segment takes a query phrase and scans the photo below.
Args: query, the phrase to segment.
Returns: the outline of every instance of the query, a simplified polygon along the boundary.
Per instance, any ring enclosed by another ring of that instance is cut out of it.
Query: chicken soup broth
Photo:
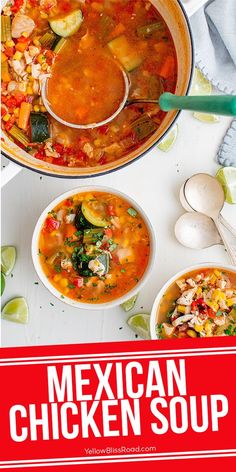
[[[175,92],[177,69],[175,48],[171,34],[165,22],[151,2],[144,0],[91,1],[61,0],[11,0],[2,10],[2,128],[18,145],[36,158],[52,164],[73,167],[88,167],[101,166],[117,160],[140,146],[157,130],[165,115],[156,104],[134,104],[127,107],[110,123],[94,129],[83,130],[70,128],[58,122],[48,114],[41,97],[41,86],[44,79],[49,79],[48,86],[49,98],[55,111],[61,118],[74,123],[87,123],[105,118],[116,110],[124,91],[124,84],[121,69],[128,75],[130,83],[130,98],[142,98],[157,99],[163,91]]]
[[[215,268],[205,268],[207,269],[196,270],[182,276],[177,280],[168,288],[163,296],[158,308],[157,315],[158,323],[156,326],[156,330],[158,337],[165,338],[207,337],[212,336],[236,335],[236,272]]]
[[[113,194],[101,192],[90,192],[77,194],[63,201],[50,211],[41,229],[39,240],[39,256],[42,268],[49,281],[62,295],[81,302],[90,303],[104,303],[122,296],[133,288],[142,277],[148,265],[150,252],[150,241],[148,229],[143,219],[137,211],[130,206],[129,202]]]

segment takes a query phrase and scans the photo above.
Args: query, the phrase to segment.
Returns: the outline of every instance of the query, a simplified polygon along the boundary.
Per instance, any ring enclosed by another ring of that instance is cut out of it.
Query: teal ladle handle
[[[179,96],[166,92],[159,97],[159,103],[160,107],[163,111],[178,110],[189,110],[212,114],[211,113],[222,115],[236,116],[236,96],[232,95],[206,96]]]

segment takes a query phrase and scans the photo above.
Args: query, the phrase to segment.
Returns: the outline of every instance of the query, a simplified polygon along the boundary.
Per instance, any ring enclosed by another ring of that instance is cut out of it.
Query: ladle
[[[225,201],[223,188],[215,178],[207,174],[196,174],[187,181],[185,185],[185,196],[188,203],[192,208],[194,210],[208,216],[213,220],[220,235],[224,245],[229,255],[233,264],[236,265],[236,254],[235,256],[232,246],[228,242],[222,230],[221,225],[219,221],[219,216],[220,212],[223,207]]]
[[[64,120],[55,113],[52,109],[50,103],[47,98],[47,78],[42,84],[42,88],[41,93],[44,104],[47,110],[56,120],[69,127],[80,129],[85,129],[94,128],[105,125],[114,119],[125,107],[133,104],[146,103],[158,104],[161,110],[167,112],[173,110],[189,110],[208,113],[214,113],[222,115],[236,116],[236,96],[231,95],[207,96],[178,96],[168,92],[162,93],[157,99],[139,98],[129,98],[130,86],[130,81],[128,76],[125,71],[122,70],[123,74],[125,87],[124,96],[117,110],[109,117],[97,123],[81,124],[70,123],[70,122]]]
[[[185,192],[185,185],[187,181],[182,185],[179,196],[180,200],[180,201],[184,209],[188,212],[195,212],[195,211],[189,204],[186,199]],[[219,219],[220,221],[229,232],[236,238],[236,229],[230,225],[230,223],[225,219],[221,213],[219,215]],[[203,174],[206,175],[210,175],[208,174]]]

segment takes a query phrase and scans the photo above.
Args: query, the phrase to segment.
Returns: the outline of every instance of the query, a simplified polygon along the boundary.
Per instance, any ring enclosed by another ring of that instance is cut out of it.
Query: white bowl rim
[[[116,189],[107,186],[97,185],[87,185],[78,187],[63,193],[56,197],[42,212],[36,223],[32,238],[31,253],[34,267],[38,276],[46,288],[58,299],[74,307],[82,309],[97,310],[109,309],[119,305],[130,299],[133,296],[139,293],[146,283],[153,269],[156,255],[156,236],[152,225],[147,215],[138,203],[126,194]],[[142,277],[136,285],[132,289],[122,296],[108,302],[92,304],[84,302],[80,302],[72,299],[61,294],[48,280],[42,269],[39,259],[38,252],[38,245],[39,233],[49,211],[53,209],[58,204],[65,199],[79,193],[92,192],[92,191],[105,192],[119,196],[129,202],[140,214],[148,228],[150,240],[150,253],[148,265]]]
[[[151,311],[150,322],[150,331],[152,340],[156,340],[161,339],[157,337],[155,326],[156,328],[156,315],[158,306],[163,295],[172,283],[176,281],[180,277],[187,273],[198,269],[209,268],[216,268],[228,270],[236,273],[236,267],[232,265],[228,264],[221,263],[215,262],[204,262],[186,267],[178,272],[170,278],[166,282],[159,291],[154,301],[153,306]]]

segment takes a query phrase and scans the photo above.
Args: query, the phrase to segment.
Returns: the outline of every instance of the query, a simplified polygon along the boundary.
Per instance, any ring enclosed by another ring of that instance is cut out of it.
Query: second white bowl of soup
[[[204,263],[184,269],[167,281],[156,297],[152,310],[150,323],[151,339],[189,338],[236,335],[236,270],[233,266],[214,263]]]

